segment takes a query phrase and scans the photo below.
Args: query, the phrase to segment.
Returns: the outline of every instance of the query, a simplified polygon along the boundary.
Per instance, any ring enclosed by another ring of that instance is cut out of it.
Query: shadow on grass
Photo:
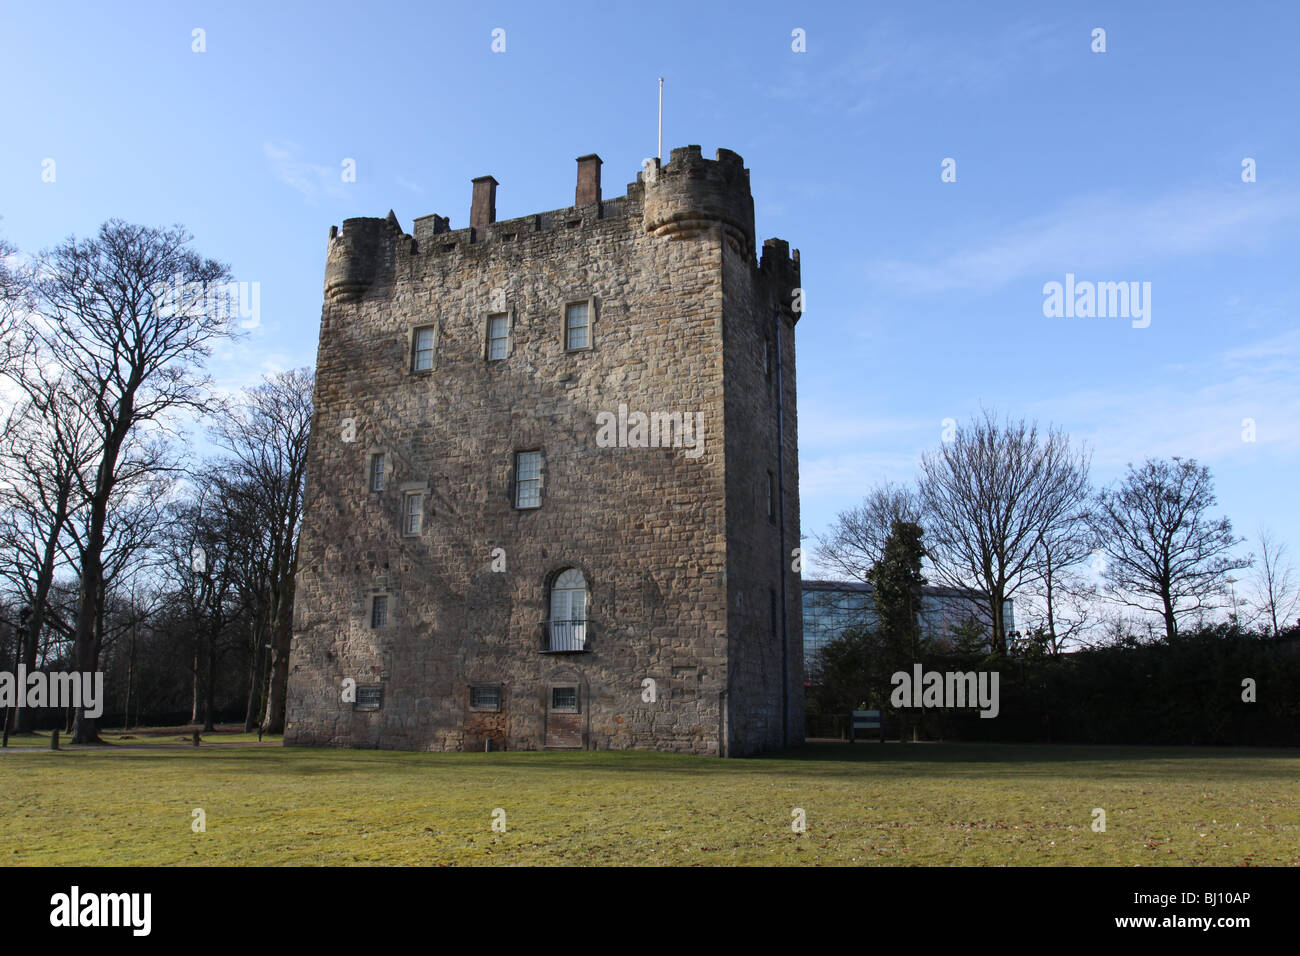
[[[1300,759],[1300,748],[1211,747],[1134,745],[1105,745],[948,742],[942,743],[849,743],[821,742],[759,755],[750,759],[846,763],[1022,763],[1103,762],[1185,759],[1194,760],[1271,758],[1278,759]]]
[[[129,759],[140,768],[174,769],[176,760],[202,759],[205,769],[233,774],[264,773],[301,778],[379,772],[426,777],[475,778],[508,775],[516,780],[583,774],[627,778],[630,783],[649,776],[685,778],[803,773],[822,778],[841,776],[859,779],[874,772],[928,776],[966,769],[1019,772],[1061,764],[1094,764],[1098,770],[1146,761],[1211,761],[1206,772],[1215,772],[1214,762],[1230,772],[1229,761],[1251,761],[1250,772],[1269,777],[1275,773],[1295,774],[1300,750],[1291,749],[963,743],[879,744],[816,743],[744,759],[732,759],[649,751],[594,751],[420,752],[372,749],[273,747],[230,749],[125,750],[112,747],[70,752],[69,758]]]

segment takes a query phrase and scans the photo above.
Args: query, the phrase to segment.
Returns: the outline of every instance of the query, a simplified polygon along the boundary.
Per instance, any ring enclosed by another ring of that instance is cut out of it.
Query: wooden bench
[[[878,710],[856,710],[852,712],[849,734],[849,743],[855,743],[856,730],[878,730],[880,742],[885,741],[882,713]]]

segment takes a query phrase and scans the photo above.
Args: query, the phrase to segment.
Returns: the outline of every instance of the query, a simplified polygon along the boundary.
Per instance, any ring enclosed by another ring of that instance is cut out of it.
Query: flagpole
[[[658,157],[662,162],[662,129],[663,107],[663,77],[659,77],[659,100],[658,105],[659,109],[658,118]]]

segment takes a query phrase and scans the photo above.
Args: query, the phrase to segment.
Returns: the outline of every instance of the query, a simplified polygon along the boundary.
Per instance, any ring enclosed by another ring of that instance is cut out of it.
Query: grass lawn
[[[194,727],[175,727],[171,728],[150,728],[126,730],[100,730],[101,738],[105,744],[111,747],[127,747],[192,744],[191,737]],[[215,732],[200,732],[203,743],[255,743],[259,740],[256,731],[247,733],[225,726],[219,726]],[[51,738],[51,731],[39,731],[26,734],[11,734],[8,745],[12,748],[26,748],[49,749]],[[71,747],[72,734],[60,732],[60,748]],[[283,739],[280,735],[264,736],[263,743],[278,743]]]
[[[821,744],[762,758],[733,760],[644,752],[531,752],[440,754],[263,747],[126,749],[124,741],[101,751],[15,752],[0,756],[0,862],[10,865],[524,864],[1031,865],[1298,865],[1300,855],[1300,751],[974,744]],[[206,833],[191,832],[193,808],[206,811]],[[1092,831],[1093,808],[1106,810],[1106,832]],[[794,807],[806,811],[806,833],[792,831]],[[507,832],[493,832],[492,813],[503,808]]]

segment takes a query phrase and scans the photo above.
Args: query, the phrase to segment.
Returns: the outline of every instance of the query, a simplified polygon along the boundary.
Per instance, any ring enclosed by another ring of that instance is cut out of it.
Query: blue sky
[[[655,146],[656,78],[665,75],[664,150],[691,143],[737,150],[751,170],[759,238],[779,236],[801,250],[807,310],[797,329],[802,512],[805,533],[818,534],[878,480],[910,480],[920,453],[938,443],[944,418],[966,419],[983,405],[1057,424],[1094,449],[1094,479],[1105,483],[1148,454],[1193,456],[1213,468],[1221,507],[1245,535],[1266,524],[1300,550],[1294,475],[1300,467],[1300,174],[1298,6],[1292,3],[920,4],[402,4],[376,3],[1,4],[0,75],[8,92],[0,166],[0,233],[30,252],[114,217],[155,225],[183,222],[201,252],[230,263],[237,280],[261,283],[261,324],[215,357],[211,369],[227,389],[255,383],[263,372],[314,364],[327,230],[347,217],[396,212],[402,225],[434,211],[466,225],[473,176],[497,177],[499,219],[571,204],[577,155],[601,154],[605,196],[619,195]],[[1127,318],[1045,318],[1043,283],[1077,279],[1151,283],[1150,326],[1135,329]],[[1242,183],[1243,158],[1256,160],[1257,182]],[[943,159],[956,160],[956,182],[940,182]],[[1106,53],[1092,52],[1094,27],[1106,30]],[[343,160],[356,160],[356,182],[341,181]],[[505,29],[505,53],[491,51],[493,29]],[[791,51],[794,29],[806,31],[806,53]],[[55,160],[55,182],[41,181],[43,160]],[[206,52],[192,52],[194,29],[203,29]],[[1242,440],[1246,418],[1255,420],[1255,442]]]

